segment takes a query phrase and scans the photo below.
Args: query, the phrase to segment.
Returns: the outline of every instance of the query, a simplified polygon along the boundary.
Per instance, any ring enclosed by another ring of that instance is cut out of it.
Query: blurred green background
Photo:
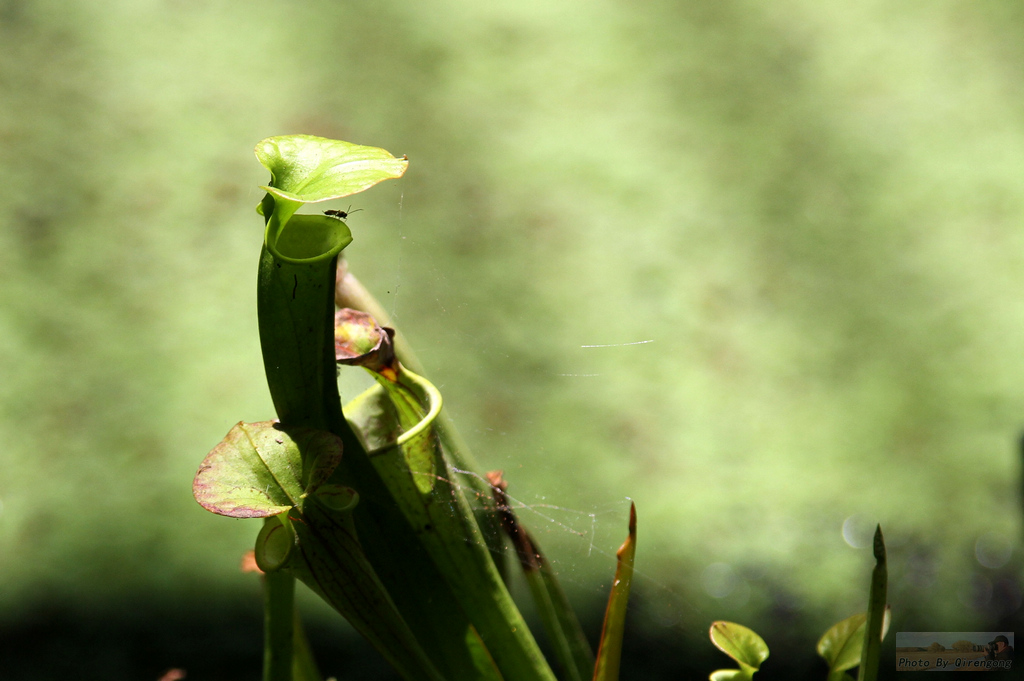
[[[5,188],[0,197],[0,581],[0,673],[7,678],[67,678],[58,661],[71,656],[78,678],[155,678],[170,666],[192,667],[190,678],[253,678],[258,672],[259,587],[237,567],[257,528],[205,513],[191,500],[190,481],[204,455],[236,421],[271,418],[256,332],[254,275],[263,229],[254,208],[267,175],[251,154],[261,137],[302,132],[378,146],[411,158],[407,177],[353,198],[351,267],[395,315],[485,468],[505,470],[521,514],[556,562],[595,637],[631,497],[640,517],[639,571],[623,679],[699,677],[726,661],[711,651],[705,632],[712,619],[738,619],[761,630],[774,652],[764,671],[814,668],[812,646],[826,625],[864,609],[870,560],[866,537],[881,521],[889,544],[894,631],[1012,630],[1021,606],[1020,432],[1024,415],[1024,6],[1007,2],[562,2],[111,1],[0,0],[0,144]],[[342,625],[308,603],[327,672],[355,680],[388,674]]]

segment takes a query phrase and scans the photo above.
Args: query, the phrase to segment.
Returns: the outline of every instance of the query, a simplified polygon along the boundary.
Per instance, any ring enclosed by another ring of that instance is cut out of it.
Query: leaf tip
[[[879,523],[874,534],[873,545],[873,553],[876,560],[879,564],[884,564],[886,561],[886,551],[882,531]]]

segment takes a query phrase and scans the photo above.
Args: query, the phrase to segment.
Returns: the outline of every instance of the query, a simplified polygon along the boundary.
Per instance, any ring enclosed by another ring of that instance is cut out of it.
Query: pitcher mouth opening
[[[267,247],[274,256],[290,263],[304,263],[333,258],[352,241],[351,232],[343,221],[333,217],[322,215],[293,215],[283,227],[276,228],[273,219],[268,225],[266,240]]]

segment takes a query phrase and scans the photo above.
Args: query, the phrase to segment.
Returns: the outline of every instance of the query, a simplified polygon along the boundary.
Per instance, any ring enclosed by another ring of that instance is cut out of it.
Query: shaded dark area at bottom
[[[186,681],[258,681],[261,677],[262,651],[262,610],[258,600],[244,607],[235,602],[200,601],[171,605],[138,599],[100,612],[71,611],[53,603],[35,608],[28,617],[0,623],[0,680],[9,681],[156,681],[171,668],[186,671]],[[349,633],[311,623],[307,630],[324,675],[337,675],[340,681],[396,678],[384,661],[366,643]]]
[[[208,599],[176,604],[138,599],[96,612],[73,610],[54,604],[36,607],[28,617],[0,623],[0,678],[4,681],[156,681],[171,668],[185,670],[188,681],[253,681],[261,678],[262,615],[259,601],[243,607],[236,602],[219,602]],[[647,623],[641,602],[630,610],[622,664],[621,681],[706,679],[712,670],[735,666],[712,646],[702,631],[680,632],[677,626],[662,628]],[[306,627],[322,672],[341,681],[398,680],[378,654],[348,629],[311,621]],[[788,621],[785,628],[789,634],[770,633],[771,656],[756,677],[757,681],[825,678],[828,669],[812,652],[817,637],[806,635],[800,621]],[[885,650],[879,679],[897,678]],[[600,622],[586,622],[587,631],[600,631]]]

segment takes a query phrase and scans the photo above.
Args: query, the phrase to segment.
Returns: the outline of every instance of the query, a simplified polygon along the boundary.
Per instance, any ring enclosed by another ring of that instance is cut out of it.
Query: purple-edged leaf
[[[272,173],[271,184],[262,188],[277,197],[300,203],[318,202],[347,196],[363,191],[384,180],[402,177],[408,165],[408,159],[397,158],[383,149],[307,135],[288,135],[268,138],[257,144],[255,151],[258,161]]]
[[[275,421],[253,423],[238,423],[228,434],[205,458],[193,482],[193,493],[198,503],[211,512],[235,518],[267,517],[277,515],[299,505],[308,493],[316,490],[330,475],[341,460],[342,450],[341,440],[330,433],[307,428],[282,429]]]
[[[393,341],[394,330],[379,325],[369,313],[347,308],[343,308],[335,313],[335,357],[339,364],[361,366],[383,375],[392,381],[396,380],[398,370]]]

